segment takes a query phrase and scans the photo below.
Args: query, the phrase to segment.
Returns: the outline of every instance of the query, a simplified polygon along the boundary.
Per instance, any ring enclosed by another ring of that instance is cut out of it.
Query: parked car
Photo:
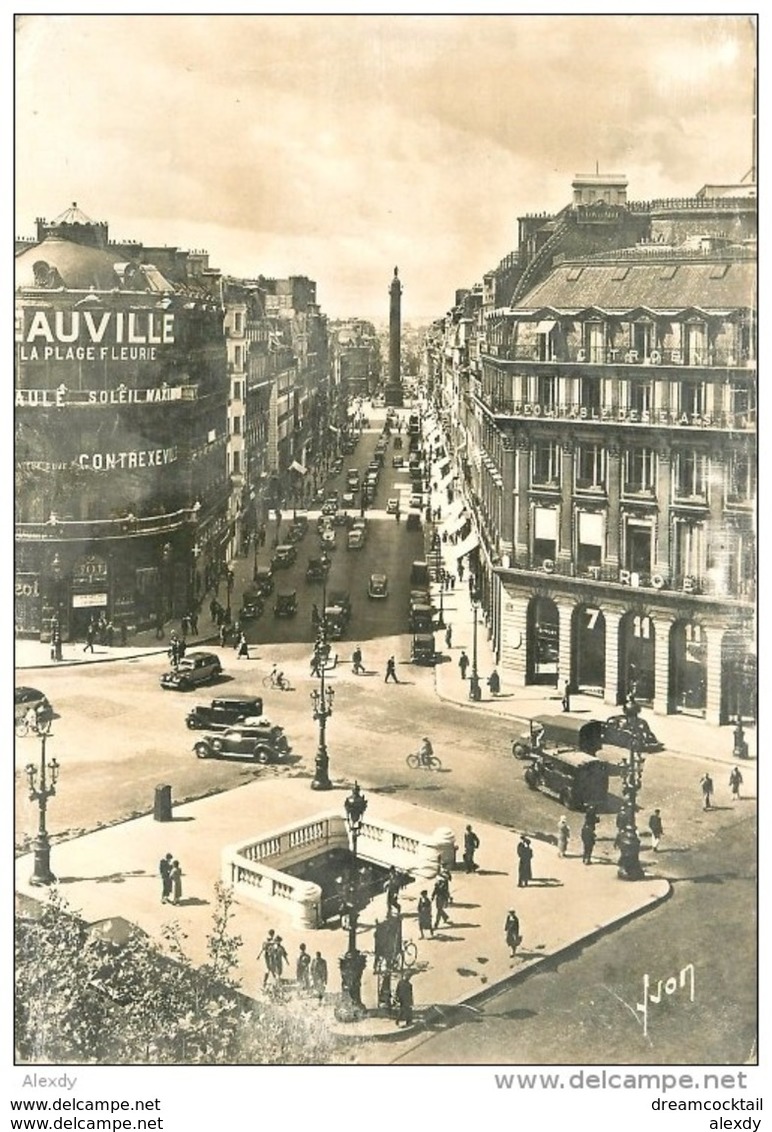
[[[399,497],[392,497],[387,500],[386,511],[387,514],[396,514],[399,509]]]
[[[31,709],[35,710],[40,706],[50,709],[50,704],[45,694],[37,689],[26,686],[20,686],[15,688],[14,701],[14,706],[15,722],[19,722],[24,719],[27,713]]]
[[[262,596],[268,596],[273,592],[274,586],[272,571],[269,566],[259,566],[255,569],[253,583],[255,592]]]
[[[423,508],[423,494],[415,492],[409,496],[409,507],[419,509]]]
[[[297,596],[295,591],[278,592],[274,606],[274,616],[279,617],[291,617],[296,615],[297,611]]]
[[[529,724],[512,742],[512,752],[515,757],[521,759],[533,758],[545,749],[568,747],[594,756],[603,744],[603,724],[599,720],[578,718],[565,715],[550,716],[544,715],[534,717]]]
[[[293,545],[285,543],[277,546],[272,557],[271,563],[273,570],[290,567],[296,560],[297,554],[296,549]]]
[[[365,532],[360,528],[354,528],[348,532],[347,546],[349,550],[354,549],[359,549],[363,548],[365,541]]]
[[[218,679],[222,673],[222,667],[219,657],[213,653],[198,651],[191,651],[181,658],[177,667],[166,673],[161,677],[160,682],[162,688],[186,691],[205,683]]]
[[[186,723],[189,729],[212,729],[225,728],[261,716],[263,712],[263,697],[224,697],[213,699],[209,705],[197,705],[191,709],[186,717]]]
[[[278,762],[289,753],[290,746],[282,728],[273,724],[265,716],[213,734],[206,734],[195,742],[193,749],[199,759],[231,756],[248,758],[261,763]]]
[[[435,665],[437,661],[437,656],[435,646],[435,642],[433,633],[418,633],[413,636],[411,643],[411,659],[412,663],[424,665]]]
[[[382,573],[373,573],[370,577],[368,587],[368,596],[372,599],[384,599],[388,597],[388,576]]]
[[[637,749],[644,753],[654,753],[664,750],[664,744],[658,740],[646,721],[638,717],[632,727],[627,716],[620,714],[609,718],[603,726],[603,741],[604,745],[618,746],[629,750],[635,734]]]
[[[609,767],[607,763],[595,756],[578,750],[563,751],[546,751],[537,756],[524,772],[524,778],[529,788],[555,796],[563,806],[569,809],[580,810],[592,805],[598,810],[605,809],[608,799]]]

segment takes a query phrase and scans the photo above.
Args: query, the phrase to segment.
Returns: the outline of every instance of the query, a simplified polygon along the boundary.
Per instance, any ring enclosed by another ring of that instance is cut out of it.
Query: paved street
[[[646,867],[675,881],[675,896],[664,906],[494,999],[473,1016],[467,1011],[426,1015],[431,1040],[359,1051],[360,1060],[449,1061],[613,1061],[617,1041],[635,1041],[629,1060],[652,1061],[676,1055],[684,1027],[698,1016],[706,1046],[693,1060],[749,1058],[754,968],[731,980],[725,924],[738,924],[733,947],[754,954],[754,926],[749,915],[754,884],[755,759],[744,765],[743,801],[732,805],[726,781],[731,763],[731,735],[684,717],[656,717],[646,713],[667,749],[647,758],[641,802],[644,819],[654,805],[661,807],[667,835],[656,859],[644,838]],[[49,807],[49,828],[56,840],[149,813],[157,783],[170,783],[175,805],[250,783],[301,798],[313,774],[318,735],[309,696],[319,683],[310,677],[311,605],[321,594],[303,579],[307,558],[318,553],[313,519],[293,569],[277,575],[277,589],[296,587],[301,607],[295,620],[275,620],[271,603],[250,631],[252,658],[238,661],[234,649],[211,646],[221,657],[225,674],[218,684],[189,694],[163,691],[157,681],[168,666],[164,643],[147,634],[126,650],[100,648],[93,659],[78,645],[65,646],[65,665],[50,665],[44,645],[19,644],[17,682],[43,687],[58,713],[47,751],[62,764],[58,790]],[[338,788],[324,803],[334,805],[355,778],[366,785],[375,805],[419,808],[475,821],[486,831],[479,857],[484,867],[499,869],[498,841],[520,828],[534,836],[537,864],[553,863],[558,803],[528,788],[509,748],[528,716],[559,710],[552,689],[505,689],[472,705],[457,667],[461,648],[473,649],[472,615],[465,587],[443,593],[444,620],[454,626],[452,649],[436,634],[442,662],[434,669],[410,665],[407,615],[410,561],[423,555],[421,536],[385,514],[385,501],[408,481],[387,459],[363,550],[348,551],[342,527],[328,586],[350,591],[354,617],[345,640],[337,643],[339,662],[327,677],[335,692],[334,713],[326,726],[331,778]],[[197,734],[185,728],[184,716],[192,704],[232,694],[263,695],[266,715],[286,729],[293,751],[282,766],[256,767],[251,762],[198,760],[191,751]],[[712,982],[728,989],[721,1003],[707,994],[698,995],[697,1014],[670,1011],[657,1044],[643,1045],[629,1006],[644,970],[665,975],[691,961],[697,964],[701,989]],[[38,809],[28,801],[23,766],[38,756],[38,742],[28,737],[16,741],[16,839],[21,849],[35,833]],[[612,808],[601,820],[596,856],[614,874],[619,749],[605,748],[600,753],[611,765]],[[428,734],[444,767],[436,776],[408,770],[404,757]],[[698,780],[708,765],[717,783],[716,807],[707,814],[701,808]],[[374,569],[389,574],[390,597],[382,603],[366,598],[367,579]],[[252,578],[253,557],[236,562],[233,607]],[[274,661],[289,675],[293,690],[284,693],[263,686]],[[380,429],[375,427],[343,466],[365,466]],[[573,712],[604,718],[610,711],[592,697],[574,697]],[[463,977],[455,995],[444,993],[441,980],[432,1001],[459,1001],[480,978]],[[484,629],[477,638],[481,677],[493,666]],[[354,676],[348,658],[355,643],[363,647],[366,675]],[[383,684],[385,661],[396,656],[400,685]],[[598,1018],[606,1035],[588,1055],[582,1052]],[[140,872],[154,869],[153,853],[133,862]],[[569,815],[575,853],[581,818]],[[205,611],[199,631],[204,638],[212,629]],[[575,905],[569,901],[567,929],[575,924]],[[705,925],[705,893],[710,893],[709,924]],[[71,849],[54,846],[54,861]],[[466,955],[459,968],[473,970]]]

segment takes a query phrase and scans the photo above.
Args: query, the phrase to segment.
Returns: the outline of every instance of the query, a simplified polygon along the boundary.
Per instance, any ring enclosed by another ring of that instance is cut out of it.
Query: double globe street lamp
[[[333,712],[334,689],[326,687],[325,672],[327,647],[326,616],[326,582],[322,592],[322,609],[315,646],[320,684],[318,689],[312,690],[310,694],[314,720],[318,722],[318,746],[315,759],[315,773],[311,785],[311,790],[322,791],[333,789],[329,776],[329,758],[326,743],[326,722]]]
[[[469,698],[474,701],[481,701],[481,690],[478,669],[478,652],[477,648],[478,630],[478,615],[480,604],[480,596],[476,586],[470,589],[470,594],[473,613],[473,649],[469,688]]]
[[[30,884],[37,886],[47,886],[57,882],[50,866],[50,841],[46,823],[47,804],[49,798],[55,795],[59,772],[59,764],[54,757],[47,764],[46,753],[47,732],[40,733],[41,751],[39,768],[32,763],[26,765],[25,770],[28,780],[30,801],[38,801],[38,834],[33,842],[34,864]]]
[[[630,736],[629,758],[622,760],[619,766],[621,778],[623,801],[617,844],[619,850],[618,875],[620,879],[629,880],[641,879],[645,874],[639,858],[641,844],[637,829],[638,795],[641,788],[645,759],[642,749],[642,741],[639,717],[640,708],[631,692],[625,703],[624,712],[629,724]]]
[[[366,1010],[361,998],[361,983],[366,961],[366,955],[358,951],[356,938],[358,925],[359,887],[358,860],[358,839],[368,802],[356,781],[351,792],[344,802],[345,818],[350,843],[351,857],[348,890],[348,949],[339,961],[341,978],[341,1000],[335,1012],[339,1021],[356,1021],[365,1016]]]

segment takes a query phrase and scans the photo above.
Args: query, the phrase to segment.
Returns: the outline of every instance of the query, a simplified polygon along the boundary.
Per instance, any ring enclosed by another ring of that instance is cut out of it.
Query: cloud
[[[735,181],[750,168],[753,27],[746,17],[676,16],[100,16],[23,16],[17,26],[17,228],[29,232],[34,215],[54,216],[75,199],[94,219],[107,219],[116,237],[209,248],[213,263],[232,274],[293,271],[315,276],[322,305],[343,314],[345,302],[382,305],[394,262],[405,263],[406,302],[414,298],[422,313],[447,309],[456,286],[469,286],[515,246],[516,216],[569,203],[573,174],[595,168],[629,174],[631,198],[693,193],[704,181]]]

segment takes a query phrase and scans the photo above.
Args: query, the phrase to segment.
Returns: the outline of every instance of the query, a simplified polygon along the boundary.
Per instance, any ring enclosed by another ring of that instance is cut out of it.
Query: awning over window
[[[556,327],[556,320],[542,320],[537,323],[536,330],[537,333],[548,334]]]
[[[480,543],[479,537],[476,530],[467,536],[463,541],[455,546],[454,553],[458,558],[462,557],[475,549]]]
[[[599,513],[583,512],[579,512],[579,542],[584,545],[588,545],[600,547],[603,545],[603,515]]]
[[[553,508],[536,507],[534,510],[534,538],[538,540],[555,541],[557,532],[557,510]]]
[[[293,461],[290,466],[290,469],[297,472],[302,475],[305,475],[307,472],[307,468],[303,465],[296,461]]]
[[[448,535],[451,535],[460,530],[469,519],[469,515],[464,511],[449,522],[446,520],[444,528]]]

